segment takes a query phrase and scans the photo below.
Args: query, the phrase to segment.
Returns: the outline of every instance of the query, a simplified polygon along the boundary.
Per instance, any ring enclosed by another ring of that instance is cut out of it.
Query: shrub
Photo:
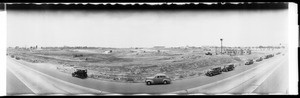
[[[83,55],[81,54],[77,54],[73,55],[73,57],[83,57]]]
[[[198,72],[198,76],[202,75],[201,71],[199,74]]]
[[[132,78],[127,78],[127,80],[126,78],[127,82],[134,82],[134,79]]]
[[[194,72],[193,72],[189,74],[189,76],[193,76],[197,74]]]
[[[182,75],[180,75],[179,78],[184,78],[184,76]]]
[[[88,77],[92,78],[96,78],[94,76],[94,74],[91,74],[89,75],[88,76]]]
[[[113,77],[113,80],[120,80],[116,77]]]
[[[233,59],[237,61],[241,61],[242,60],[238,57],[234,57]]]

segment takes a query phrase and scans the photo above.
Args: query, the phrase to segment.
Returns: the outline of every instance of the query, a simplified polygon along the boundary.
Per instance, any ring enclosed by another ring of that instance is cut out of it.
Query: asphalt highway
[[[217,94],[228,93],[238,94],[263,92],[266,93],[270,92],[272,93],[276,93],[276,91],[286,91],[286,85],[284,81],[273,84],[276,85],[285,85],[276,89],[280,89],[275,91],[273,87],[271,91],[266,88],[272,87],[271,82],[279,80],[278,78],[287,77],[286,74],[280,75],[272,75],[275,74],[281,74],[281,72],[288,72],[277,70],[282,68],[288,69],[283,65],[288,65],[287,59],[287,55],[275,55],[275,57],[264,60],[260,62],[256,62],[251,65],[244,65],[236,67],[233,71],[228,72],[224,72],[221,74],[213,77],[201,76],[194,78],[175,81],[168,85],[151,85],[149,86],[144,83],[124,83],[104,81],[93,79],[81,79],[72,77],[71,75],[60,72],[54,66],[50,64],[29,63],[24,61],[7,58],[7,66],[8,72],[7,77],[7,83],[8,87],[7,92],[16,93],[24,93],[47,94],[103,94],[110,93],[133,94],[153,94],[176,93],[190,94],[191,93]],[[11,89],[13,88],[20,88],[18,89]]]
[[[6,81],[7,81],[6,90],[8,95],[12,95],[27,94],[34,94],[34,92],[33,92],[21,81],[12,73],[9,71],[5,71],[7,72],[7,76]]]

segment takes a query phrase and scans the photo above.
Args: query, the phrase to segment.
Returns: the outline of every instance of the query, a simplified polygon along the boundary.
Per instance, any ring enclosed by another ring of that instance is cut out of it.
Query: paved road
[[[287,65],[287,58],[278,58],[278,57],[271,60],[270,60],[266,62],[261,62],[261,64],[250,69],[232,76],[222,80],[216,81],[218,82],[211,83],[194,88],[189,89],[185,91],[178,91],[181,93],[200,93],[198,92],[209,94],[221,94],[225,93],[234,94],[240,94],[265,93],[275,93],[265,90],[265,92],[254,92],[257,88],[261,86],[262,83],[269,84],[268,82],[271,82],[275,80],[269,79],[272,81],[265,81],[269,76],[273,74],[273,72],[283,65]],[[274,85],[272,86],[283,85],[287,86],[288,85],[284,83],[279,83],[281,84]],[[282,91],[282,88],[277,89]],[[271,86],[273,85],[268,85]],[[279,93],[281,92],[276,92]]]
[[[287,94],[289,93],[288,89],[289,89],[287,84],[289,84],[289,80],[288,73],[289,75],[288,69],[289,71],[288,62],[287,60],[286,62],[280,65],[279,68],[278,68],[260,85],[257,89],[252,92],[254,93],[258,93],[263,94],[272,93],[277,94],[275,93],[283,94]]]
[[[6,80],[7,84],[6,87],[7,95],[12,95],[27,94],[34,94],[34,92],[33,92],[21,81],[12,73],[8,70],[5,72],[7,72],[6,75],[7,75]]]
[[[251,78],[246,81],[228,92],[231,93],[248,93],[265,94],[278,93],[283,94],[287,93],[285,92],[286,90],[288,85],[289,84],[285,82],[289,80],[283,80],[281,79],[286,79],[286,77],[288,77],[287,67],[288,63],[288,59],[286,58],[284,58],[284,59],[272,62],[274,64],[269,64],[265,66],[263,66],[256,70],[250,73],[250,74],[253,73],[254,77]],[[277,88],[280,86],[281,86],[281,88]],[[248,75],[249,77],[249,72]],[[282,75],[277,75],[280,74]]]
[[[223,73],[219,75],[212,77],[201,76],[196,78],[181,80],[172,82],[172,84],[168,85],[154,85],[148,86],[143,83],[123,83],[102,81],[93,79],[84,79],[74,78],[67,74],[59,72],[55,68],[48,64],[35,64],[29,63],[22,61],[18,61],[8,58],[7,65],[8,69],[16,76],[25,84],[35,93],[42,94],[61,93],[65,94],[84,93],[95,93],[95,94],[112,92],[110,93],[243,93],[255,90],[258,86],[252,86],[247,90],[237,90],[240,89],[248,88],[246,81],[259,81],[255,84],[262,83],[270,74],[261,74],[266,72],[269,73],[278,68],[273,66],[278,66],[286,63],[286,56],[280,55],[249,66],[241,66],[237,67],[234,71]]]

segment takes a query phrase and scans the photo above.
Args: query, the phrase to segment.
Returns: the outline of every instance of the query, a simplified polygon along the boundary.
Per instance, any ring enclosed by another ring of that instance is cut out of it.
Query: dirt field
[[[36,63],[50,63],[56,65],[57,70],[65,73],[70,74],[77,68],[82,69],[88,69],[88,77],[91,78],[105,80],[109,81],[126,82],[132,82],[127,80],[130,78],[134,80],[133,82],[140,82],[144,82],[145,77],[152,76],[158,73],[164,73],[170,76],[174,80],[196,77],[204,74],[205,71],[213,67],[222,66],[233,63],[239,65],[244,64],[245,61],[249,59],[255,59],[263,56],[270,53],[275,53],[275,51],[270,52],[262,51],[254,51],[249,55],[234,55],[236,56],[222,55],[205,55],[206,51],[200,48],[182,48],[184,49],[165,48],[161,49],[149,48],[138,49],[134,48],[99,48],[95,49],[43,49],[39,50],[31,49],[8,49],[7,51],[9,55],[13,55],[18,57],[25,61]]]

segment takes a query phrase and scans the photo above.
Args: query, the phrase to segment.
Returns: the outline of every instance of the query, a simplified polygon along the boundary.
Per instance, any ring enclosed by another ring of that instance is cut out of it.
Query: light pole
[[[222,51],[222,43],[223,39],[222,38],[220,39],[221,43],[221,54],[223,54]]]

